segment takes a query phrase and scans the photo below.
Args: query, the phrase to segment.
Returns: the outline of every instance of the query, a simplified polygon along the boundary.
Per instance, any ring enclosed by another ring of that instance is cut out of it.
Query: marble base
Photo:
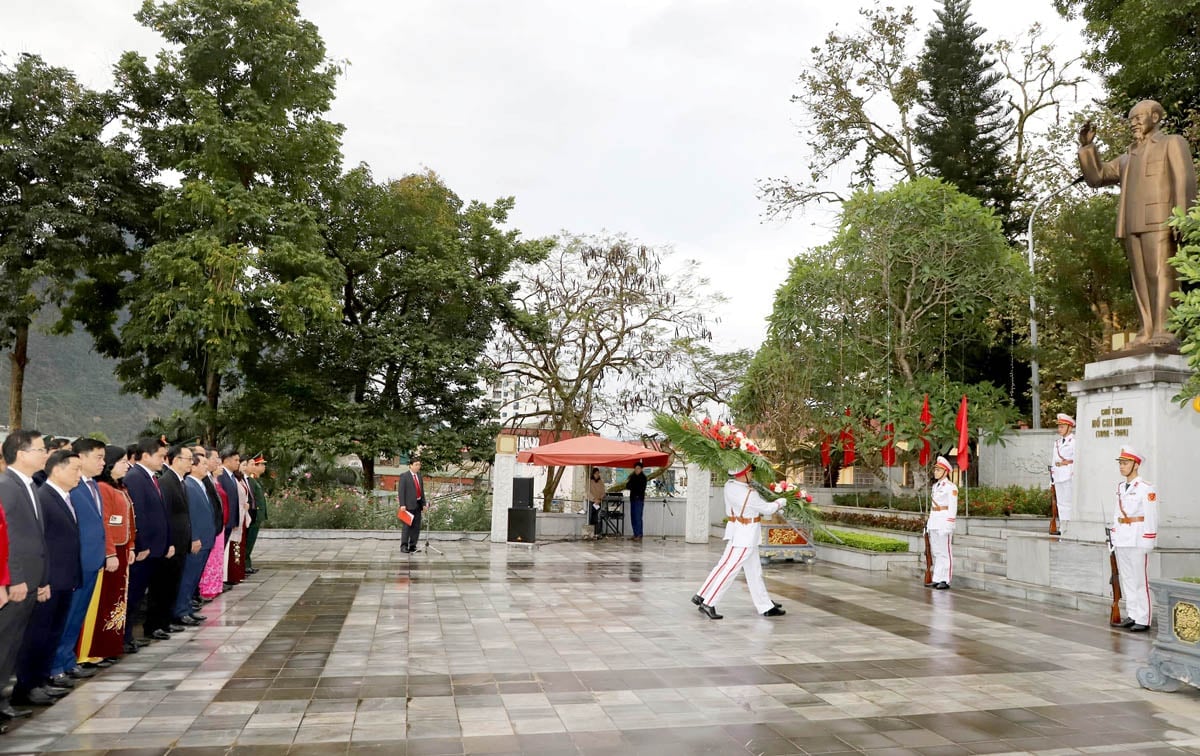
[[[1098,543],[1104,541],[1104,527],[1111,521],[1116,503],[1116,486],[1121,480],[1115,459],[1122,445],[1131,445],[1146,458],[1140,469],[1142,477],[1157,487],[1160,502],[1159,547],[1169,549],[1200,549],[1200,508],[1193,505],[1200,488],[1200,466],[1196,451],[1200,446],[1200,413],[1172,401],[1191,374],[1182,355],[1151,352],[1086,364],[1083,380],[1068,383],[1068,390],[1077,398],[1076,431],[1075,509],[1069,532],[1073,538]]]
[[[1006,543],[1006,578],[1062,591],[1111,597],[1109,552],[1106,544],[1072,537],[1054,537],[1043,533],[1010,531]],[[1149,577],[1154,578],[1190,575],[1200,575],[1200,549],[1159,548],[1151,552],[1148,568]]]

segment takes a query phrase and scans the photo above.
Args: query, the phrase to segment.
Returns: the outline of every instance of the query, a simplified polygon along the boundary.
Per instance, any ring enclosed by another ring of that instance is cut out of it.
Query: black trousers
[[[0,701],[3,701],[2,692],[16,668],[18,657],[22,647],[26,631],[36,604],[36,586],[29,591],[25,600],[20,602],[10,602],[0,609]]]
[[[163,559],[159,557],[148,557],[144,560],[132,562],[129,566],[129,584],[127,592],[125,638],[126,642],[131,642],[133,638],[133,633],[137,618],[141,615],[141,605],[146,593],[151,577],[158,563]]]
[[[43,685],[47,680],[66,622],[74,590],[51,590],[51,597],[46,602],[36,603],[25,632],[24,642],[19,653],[17,668],[17,681],[14,687],[14,692],[26,693],[32,689]]]
[[[158,562],[149,578],[147,611],[144,627],[144,631],[147,636],[156,630],[166,630],[174,618],[174,609],[179,590],[186,556],[176,552],[174,557],[154,560]]]
[[[413,522],[410,526],[406,524],[402,526],[402,548],[409,550],[415,550],[418,542],[421,528],[422,514],[420,510],[413,513]]]

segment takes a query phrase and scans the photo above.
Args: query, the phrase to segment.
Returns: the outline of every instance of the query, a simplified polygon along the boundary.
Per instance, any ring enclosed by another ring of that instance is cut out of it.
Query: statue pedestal
[[[1083,380],[1068,383],[1068,391],[1077,398],[1076,459],[1074,475],[1075,500],[1073,518],[1065,532],[1067,540],[1103,544],[1105,526],[1111,522],[1117,501],[1116,488],[1121,479],[1115,459],[1122,445],[1132,446],[1147,459],[1140,467],[1140,475],[1156,487],[1160,498],[1158,548],[1149,561],[1151,577],[1200,574],[1200,487],[1200,413],[1171,400],[1191,374],[1182,355],[1148,352],[1086,364]],[[1094,593],[1107,594],[1106,575],[1097,575]]]

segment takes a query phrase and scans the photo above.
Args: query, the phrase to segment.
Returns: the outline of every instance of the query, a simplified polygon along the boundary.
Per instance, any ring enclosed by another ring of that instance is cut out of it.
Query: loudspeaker
[[[512,506],[519,508],[533,508],[534,479],[531,477],[513,477],[513,497]]]
[[[508,513],[508,531],[507,538],[508,542],[514,542],[533,543],[536,538],[536,511],[531,508],[509,508]]]

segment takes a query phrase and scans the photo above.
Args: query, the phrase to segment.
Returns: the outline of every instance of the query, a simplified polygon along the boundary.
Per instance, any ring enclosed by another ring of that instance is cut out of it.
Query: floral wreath
[[[686,417],[677,417],[660,413],[655,416],[652,426],[667,436],[671,444],[689,461],[716,475],[723,476],[732,475],[731,471],[741,471],[750,468],[750,476],[766,488],[776,481],[777,476],[769,461],[761,453],[756,443],[734,425],[705,418],[698,422]]]
[[[718,476],[730,476],[732,471],[748,470],[752,487],[768,501],[785,499],[787,515],[809,524],[816,521],[816,512],[810,505],[814,499],[805,490],[786,480],[779,480],[779,475],[767,458],[762,455],[757,444],[741,430],[731,424],[706,418],[699,421],[660,413],[655,416],[652,425],[666,436],[674,447],[690,462]]]

